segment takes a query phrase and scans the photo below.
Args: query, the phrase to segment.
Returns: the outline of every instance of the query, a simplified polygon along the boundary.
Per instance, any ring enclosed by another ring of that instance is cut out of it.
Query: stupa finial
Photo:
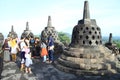
[[[51,16],[48,16],[48,20],[47,27],[52,27]]]
[[[26,22],[26,30],[29,30],[29,22]]]
[[[13,25],[11,27],[11,32],[14,32]]]
[[[85,1],[84,4],[84,8],[83,17],[84,23],[89,22],[90,22],[90,14],[89,9],[89,5],[88,1]]]

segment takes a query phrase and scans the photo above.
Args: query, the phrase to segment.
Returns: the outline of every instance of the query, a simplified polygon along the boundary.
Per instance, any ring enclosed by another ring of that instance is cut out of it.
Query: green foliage
[[[112,42],[116,44],[119,49],[120,47],[120,40],[115,40]]]
[[[40,35],[34,35],[34,37],[40,37]]]
[[[70,38],[67,34],[62,32],[58,32],[58,35],[59,39],[63,44],[68,45],[70,42]]]

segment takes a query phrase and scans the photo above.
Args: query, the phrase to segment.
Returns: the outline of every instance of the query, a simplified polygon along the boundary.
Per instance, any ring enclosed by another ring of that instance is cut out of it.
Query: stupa
[[[112,51],[112,53],[117,55],[118,53],[119,55],[119,47],[118,49],[117,44],[113,43],[112,40],[112,33],[109,34],[109,38],[108,42],[105,43],[105,46]]]
[[[2,33],[0,33],[0,48],[2,46],[4,39],[4,37]]]
[[[9,32],[8,37],[15,38],[17,38],[18,37],[16,32],[14,30],[13,24],[11,27],[11,31]]]
[[[52,26],[52,23],[51,16],[48,16],[47,28],[46,26],[45,28],[41,33],[41,40],[43,41],[47,40],[49,35],[51,34],[54,40],[55,46],[55,50],[54,48],[55,52],[56,53],[61,53],[63,50],[63,45],[64,47],[63,43],[60,42],[58,38],[58,32],[54,29],[56,28]]]
[[[47,27],[45,27],[45,28],[41,33],[41,40],[43,40],[43,41],[47,39],[50,34],[52,34],[52,36],[55,42],[59,41],[58,40],[58,34],[56,30],[55,31],[55,27],[52,26],[51,16],[48,16],[48,20]]]
[[[34,38],[34,34],[30,31],[32,30],[29,30],[29,24],[30,23],[26,22],[26,31],[25,29],[21,36],[23,37],[27,37],[30,38],[30,37]]]
[[[117,73],[116,68],[115,57],[109,49],[102,45],[102,40],[101,31],[100,27],[97,26],[96,21],[95,19],[90,19],[90,15],[88,1],[86,1],[85,0],[84,5],[83,19],[78,21],[78,23],[73,29],[71,42],[70,47],[66,50],[64,50],[62,54],[54,63],[55,67],[65,72],[73,73],[79,75],[103,75],[108,74]]]

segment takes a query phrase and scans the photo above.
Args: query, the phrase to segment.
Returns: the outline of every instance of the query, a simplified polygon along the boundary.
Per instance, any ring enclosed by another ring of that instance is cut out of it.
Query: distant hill
[[[111,38],[113,39],[111,40],[120,40],[120,36],[115,36]],[[109,36],[104,36],[103,35],[102,40],[109,40]]]
[[[104,36],[103,35],[102,40],[103,43],[108,42],[109,38],[109,36]],[[112,41],[120,41],[120,37],[118,36],[114,36],[113,38],[112,36]]]

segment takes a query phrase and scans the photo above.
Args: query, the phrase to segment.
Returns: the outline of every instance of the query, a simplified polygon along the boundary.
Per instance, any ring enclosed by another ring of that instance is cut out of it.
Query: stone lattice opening
[[[98,45],[98,41],[94,42]]]
[[[77,40],[77,43],[79,43],[79,40]]]
[[[88,26],[87,28],[86,26],[86,30],[89,30]]]
[[[100,39],[100,44],[102,44],[102,41]]]
[[[79,31],[77,31],[77,34],[79,34]]]
[[[97,27],[97,30],[100,31],[100,29],[101,28]]]
[[[93,28],[92,26],[92,30],[95,30],[94,26]]]
[[[80,35],[80,39],[82,39],[82,35]]]
[[[97,36],[99,40],[99,38],[101,37]]]
[[[98,33],[101,34],[101,32]]]
[[[89,30],[89,34],[92,34],[91,30],[90,32]]]
[[[83,41],[83,44],[85,44],[85,41]]]
[[[86,36],[86,40],[87,39],[90,37]]]
[[[83,30],[82,26],[80,29],[81,30]]]
[[[83,33],[86,33],[84,29]]]
[[[95,33],[96,34],[97,34],[96,30]]]
[[[74,39],[76,39],[76,36],[74,36]]]
[[[93,41],[95,38],[94,34],[92,37]]]
[[[90,46],[92,43],[92,41],[89,41]]]

